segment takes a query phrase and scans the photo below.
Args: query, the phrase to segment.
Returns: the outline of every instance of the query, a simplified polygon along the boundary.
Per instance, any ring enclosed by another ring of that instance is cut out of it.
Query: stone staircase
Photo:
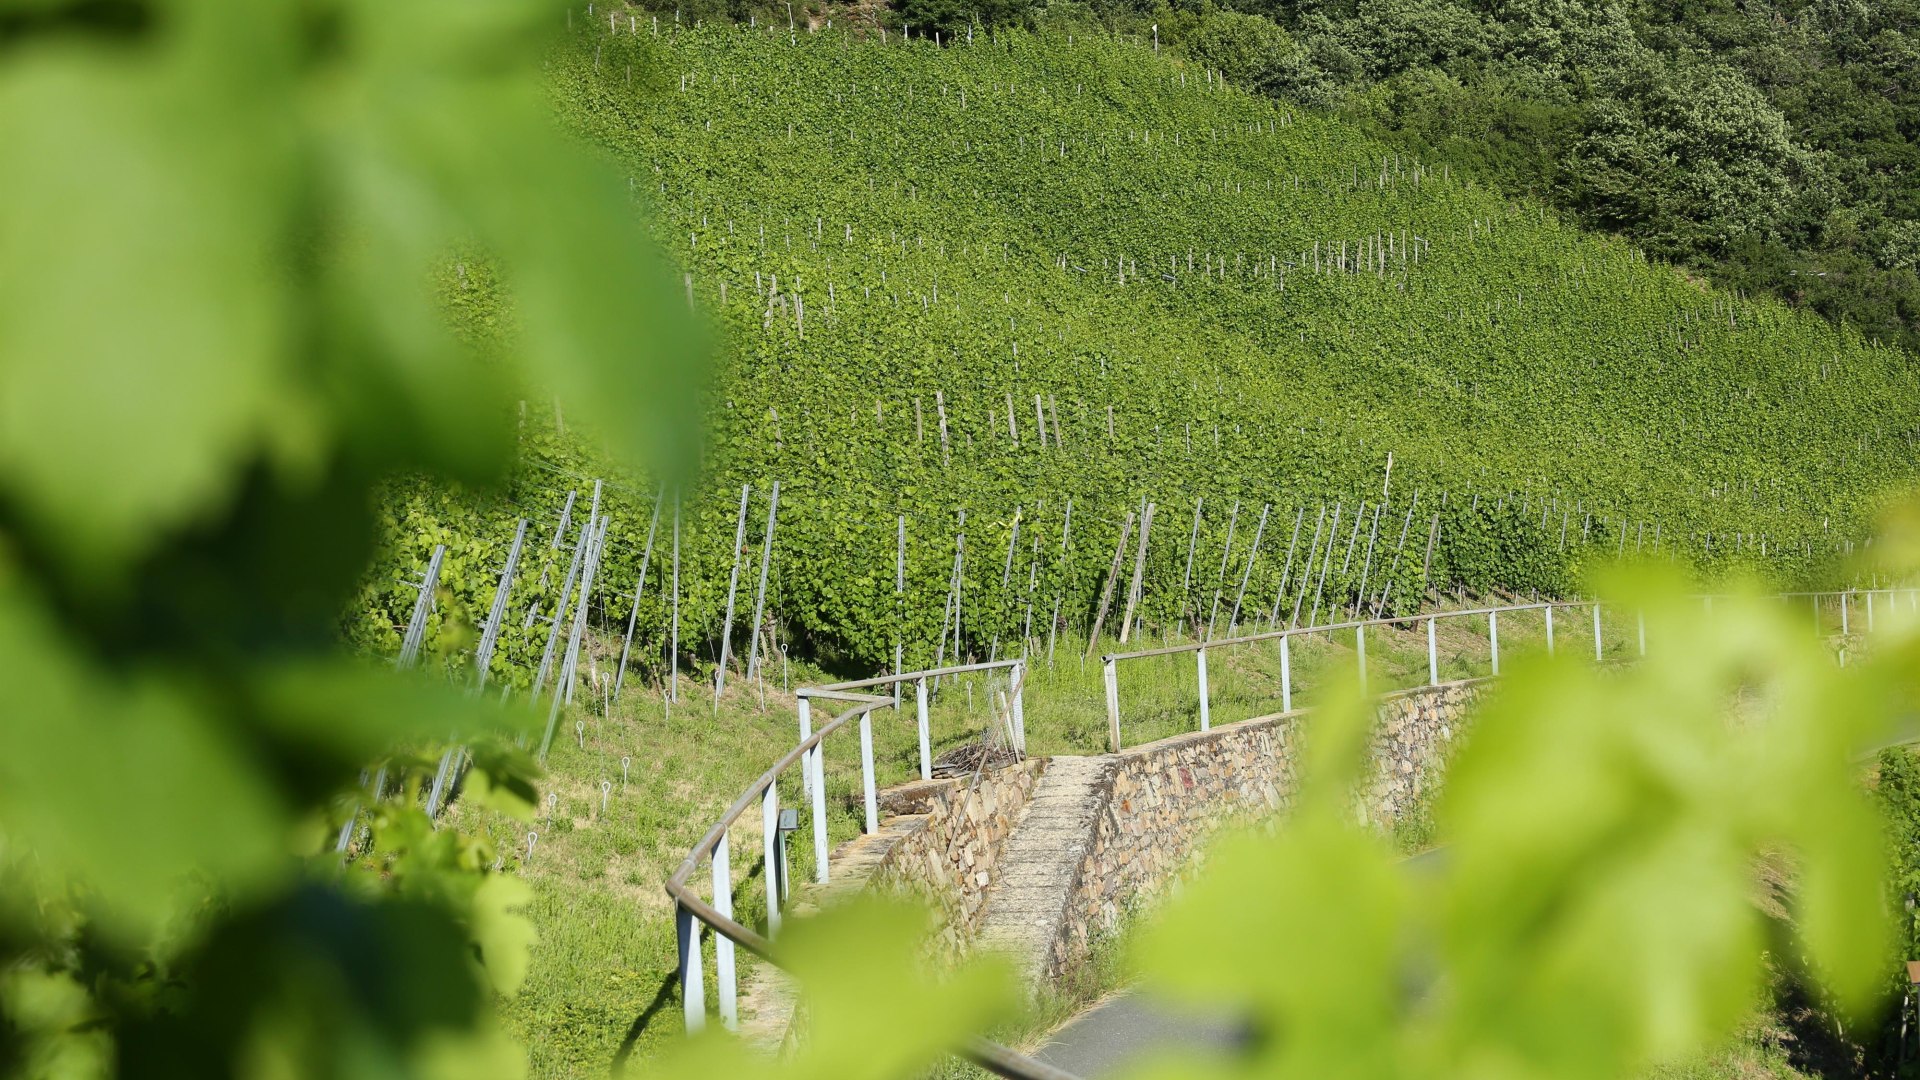
[[[1069,901],[1078,883],[1081,865],[1093,841],[1095,820],[1103,805],[1104,793],[1116,761],[1113,756],[1053,757],[1005,845],[994,882],[988,887],[978,947],[1007,955],[1017,963],[1030,992],[1053,976],[1053,947],[1061,937]]]

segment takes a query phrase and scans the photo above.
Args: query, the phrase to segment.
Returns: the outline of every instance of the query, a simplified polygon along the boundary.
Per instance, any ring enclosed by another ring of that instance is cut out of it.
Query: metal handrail
[[[1199,699],[1199,731],[1210,731],[1211,723],[1207,654],[1211,650],[1278,640],[1280,646],[1282,713],[1292,712],[1291,639],[1298,637],[1353,630],[1361,680],[1366,681],[1365,629],[1425,621],[1428,627],[1429,677],[1425,687],[1439,684],[1438,650],[1434,627],[1441,618],[1487,617],[1494,675],[1499,675],[1498,615],[1544,610],[1547,621],[1547,648],[1553,650],[1553,611],[1592,606],[1595,623],[1596,660],[1599,648],[1600,602],[1591,600],[1535,602],[1275,629],[1232,638],[1210,639],[1152,649],[1102,655],[1102,662],[1110,751],[1117,753],[1123,748],[1117,667],[1120,661],[1192,653],[1195,657]],[[1639,621],[1640,653],[1645,654],[1644,620]]]
[[[973,664],[957,665],[919,671],[879,676],[867,679],[837,683],[817,688],[801,689],[798,694],[823,695],[829,692],[840,692],[862,687],[892,686],[915,681],[940,678],[955,675],[1018,667],[1025,663],[1024,657]]]
[[[752,782],[694,845],[666,882],[666,891],[675,903],[682,1002],[687,1030],[696,1032],[705,1026],[705,984],[696,923],[706,925],[715,935],[715,972],[723,1024],[737,1025],[737,987],[733,963],[736,946],[780,967],[775,942],[736,921],[731,910],[731,880],[727,833],[757,798],[761,802],[769,936],[779,931],[784,887],[784,852],[779,842],[777,779],[796,763],[801,763],[803,784],[811,798],[817,882],[828,882],[824,780],[821,757],[824,740],[856,719],[860,720],[866,834],[878,831],[870,720],[872,712],[898,705],[896,698],[854,693],[857,688],[916,682],[923,778],[929,775],[926,683],[931,678],[1013,668],[1013,730],[1017,746],[1024,747],[1020,672],[1026,661],[1022,658],[891,675],[798,690],[801,740]],[[1074,1074],[1037,1062],[1006,1047],[978,1037],[970,1039],[959,1052],[978,1066],[1010,1080],[1079,1080]],[[816,731],[810,731],[811,702],[830,699],[852,705]],[[711,863],[715,902],[705,901],[689,883],[703,858]]]
[[[797,691],[802,736],[797,744],[751,783],[696,843],[667,880],[666,891],[675,903],[682,999],[687,1030],[698,1031],[705,1025],[705,988],[696,922],[715,934],[715,964],[722,1019],[730,1028],[737,1023],[737,989],[733,965],[736,946],[780,967],[776,943],[785,883],[784,849],[779,840],[778,779],[793,764],[801,763],[803,787],[811,797],[817,882],[828,881],[824,780],[821,757],[824,740],[858,718],[862,737],[862,770],[868,835],[878,830],[870,724],[873,711],[899,705],[898,686],[915,683],[923,779],[929,777],[927,683],[938,678],[1005,669],[1012,670],[1012,729],[1017,748],[1024,750],[1022,690],[1025,657],[841,682]],[[1209,728],[1205,657],[1208,650],[1278,640],[1281,648],[1284,711],[1292,711],[1288,643],[1295,636],[1353,630],[1365,676],[1364,629],[1425,621],[1428,627],[1430,685],[1438,683],[1433,630],[1440,619],[1483,616],[1489,619],[1494,675],[1498,675],[1498,615],[1543,610],[1548,618],[1548,650],[1553,648],[1552,614],[1556,609],[1593,608],[1597,658],[1601,649],[1599,600],[1535,602],[1301,627],[1102,656],[1113,749],[1120,750],[1116,665],[1119,661],[1186,653],[1198,657],[1201,731]],[[761,801],[769,934],[763,936],[733,918],[727,833],[757,798]],[[976,1065],[1009,1080],[1079,1080],[1074,1074],[1034,1060],[998,1043],[974,1036],[958,1052]],[[816,731],[810,730],[811,702],[830,699],[851,705]],[[1848,632],[1847,597],[1861,595],[1862,589],[1783,594],[1779,597],[1813,597],[1817,620],[1820,597],[1839,596],[1843,635]],[[690,882],[703,857],[711,862],[715,902],[704,901]],[[1920,608],[1920,590],[1890,588],[1865,592],[1905,593]],[[856,693],[860,689],[894,686],[895,697]],[[1646,653],[1645,620],[1637,616],[1640,654]]]
[[[1382,626],[1440,618],[1509,613],[1550,608],[1590,607],[1594,600],[1540,602],[1487,608],[1466,609],[1395,617],[1389,617],[1270,630],[1231,638],[1206,639],[1184,644],[1124,653],[1104,654],[1103,660],[1127,660],[1189,652],[1274,640],[1282,638],[1373,626]]]
[[[1290,646],[1291,638],[1353,630],[1360,677],[1366,679],[1365,630],[1370,627],[1427,623],[1428,681],[1421,688],[1439,685],[1439,666],[1435,627],[1440,619],[1483,616],[1488,619],[1492,673],[1497,676],[1500,669],[1498,619],[1500,615],[1544,610],[1546,617],[1546,647],[1550,656],[1554,649],[1553,612],[1559,610],[1590,607],[1593,613],[1595,660],[1604,660],[1601,627],[1601,600],[1578,599],[1465,609],[1276,629],[1237,637],[1212,639],[1131,652],[1102,655],[1110,750],[1117,753],[1123,746],[1119,707],[1117,665],[1121,661],[1190,653],[1195,656],[1199,698],[1199,731],[1210,730],[1207,654],[1210,650],[1277,640],[1280,644],[1282,712],[1292,712],[1292,691]],[[1817,627],[1820,616],[1820,599],[1838,596],[1842,636],[1851,633],[1848,597],[1866,596],[1867,630],[1874,629],[1873,595],[1905,593],[1920,610],[1920,589],[1890,586],[1885,588],[1795,592],[1775,594],[1777,599],[1811,598]],[[1646,655],[1646,632],[1643,614],[1635,612],[1638,654]],[[1710,607],[1715,598],[1734,598],[1708,594],[1694,596]]]

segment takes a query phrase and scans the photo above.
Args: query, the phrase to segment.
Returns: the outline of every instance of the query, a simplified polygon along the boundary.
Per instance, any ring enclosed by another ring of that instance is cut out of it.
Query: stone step
[[[1110,756],[1053,757],[1006,842],[994,879],[987,889],[979,942],[982,947],[1008,954],[1019,967],[1031,991],[1052,975],[1051,959],[1083,861],[1092,844],[1097,817],[1103,807],[1116,759]]]

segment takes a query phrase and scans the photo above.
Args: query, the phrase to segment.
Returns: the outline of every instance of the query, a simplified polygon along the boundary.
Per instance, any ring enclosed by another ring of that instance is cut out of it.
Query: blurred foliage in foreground
[[[368,562],[375,482],[402,470],[486,482],[511,458],[515,398],[555,395],[606,433],[625,462],[670,473],[686,461],[695,350],[670,277],[651,255],[624,184],[551,126],[538,66],[562,8],[533,0],[263,3],[236,0],[24,1],[0,8],[0,439],[0,975],[0,1074],[331,1077],[517,1075],[522,1055],[490,1023],[490,991],[511,991],[525,967],[524,885],[489,872],[498,855],[481,842],[433,830],[410,798],[373,816],[371,852],[343,869],[330,853],[357,771],[397,748],[453,735],[482,740],[468,796],[524,806],[530,771],[513,752],[487,749],[485,733],[512,726],[452,693],[340,660],[335,627]],[[447,329],[433,283],[478,251],[509,284],[516,325],[483,357]],[[415,767],[402,759],[388,773],[414,784]]]
[[[0,607],[7,701],[0,713],[0,1073],[51,1076],[514,1076],[521,1056],[490,1022],[489,993],[514,990],[529,933],[485,843],[432,829],[407,798],[373,815],[371,853],[344,868],[323,853],[360,766],[418,741],[512,731],[514,719],[334,656],[336,617],[366,563],[372,485],[400,469],[484,481],[508,456],[514,397],[555,392],[638,466],[684,463],[690,345],[620,184],[547,128],[535,63],[559,10],[524,2],[64,4],[43,0],[0,7]],[[1408,880],[1349,812],[1365,710],[1356,700],[1317,717],[1302,812],[1277,836],[1232,842],[1144,945],[1142,962],[1167,985],[1247,1011],[1260,1035],[1240,1060],[1183,1064],[1211,1074],[1615,1076],[1725,1034],[1756,995],[1768,930],[1747,902],[1752,854],[1782,846],[1797,865],[1796,939],[1787,952],[1842,1008],[1870,1008],[1887,960],[1879,830],[1848,756],[1911,696],[1917,640],[1902,628],[1845,672],[1765,601],[1716,605],[1712,628],[1676,588],[1640,584],[1621,595],[1647,609],[1652,661],[1617,676],[1546,664],[1517,671],[1460,759],[1439,816],[1450,864],[1433,882]],[[899,971],[912,923],[891,913],[791,930],[790,962],[812,977],[814,1036],[799,1057],[763,1068],[787,1075],[877,1077],[907,1072],[1004,1011],[1003,979],[973,971],[920,990]],[[512,286],[516,322],[501,352],[477,359],[442,327],[429,284],[451,252],[485,251]],[[470,796],[525,810],[526,764],[482,742]],[[661,1069],[740,1076],[763,1067],[709,1040]]]
[[[1861,752],[1897,734],[1920,683],[1920,620],[1884,614],[1871,649],[1837,666],[1831,644],[1810,635],[1802,609],[1756,595],[1714,601],[1710,613],[1680,579],[1646,572],[1599,583],[1618,611],[1645,611],[1649,658],[1622,669],[1598,669],[1570,655],[1516,664],[1454,758],[1436,814],[1444,855],[1438,870],[1411,871],[1387,840],[1357,820],[1355,793],[1369,765],[1370,703],[1356,688],[1310,721],[1298,808],[1284,825],[1220,842],[1203,871],[1143,933],[1136,962],[1155,991],[1244,1018],[1254,1036],[1237,1055],[1209,1058],[1185,1047],[1177,1059],[1143,1064],[1139,1075],[1175,1077],[1628,1077],[1694,1056],[1739,1034],[1765,1001],[1770,963],[1848,1024],[1879,1017],[1893,958],[1882,820],[1863,780]],[[792,1062],[756,1066],[766,1076],[862,1075],[856,1065],[873,1046],[934,1048],[951,1033],[889,1022],[877,1012],[863,1042],[823,1039]],[[1763,858],[1790,866],[1786,920],[1770,918],[1759,903]],[[869,987],[900,985],[895,950],[848,951]],[[717,1048],[703,1044],[658,1071],[663,1076],[715,1075]],[[756,1063],[741,1055],[727,1060],[728,1075],[752,1075]],[[995,1002],[980,996],[948,1007],[988,1011]]]

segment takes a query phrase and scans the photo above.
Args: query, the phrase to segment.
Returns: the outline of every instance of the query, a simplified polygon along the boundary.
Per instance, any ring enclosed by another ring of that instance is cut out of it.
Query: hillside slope
[[[1612,240],[1595,238],[1380,147],[1334,119],[1287,111],[1139,46],[1083,37],[1001,34],[952,47],[738,27],[676,28],[623,14],[587,23],[552,63],[556,104],[580,131],[618,157],[688,276],[689,297],[726,343],[713,391],[708,476],[683,496],[682,644],[714,639],[724,604],[740,484],[755,486],[749,547],[757,549],[769,482],[782,482],[771,611],[819,647],[877,663],[904,637],[910,658],[932,661],[964,510],[967,651],[1015,630],[1024,593],[1086,625],[1125,513],[1158,503],[1143,606],[1149,622],[1180,614],[1191,546],[1203,581],[1247,558],[1259,506],[1274,504],[1249,595],[1275,590],[1296,520],[1304,554],[1318,518],[1380,500],[1392,455],[1391,507],[1379,531],[1419,551],[1430,512],[1440,511],[1432,586],[1561,590],[1589,557],[1653,549],[1719,570],[1741,565],[1795,581],[1824,573],[1885,487],[1910,478],[1916,381],[1900,357],[1806,315],[1708,289]],[[398,504],[399,562],[420,557],[431,534],[474,545],[450,587],[481,611],[515,513],[548,520],[598,466],[537,407],[526,421],[531,458],[574,475],[529,468],[505,503],[427,493]],[[647,534],[653,492],[639,480],[607,496],[616,516],[599,595],[631,593]],[[361,631],[374,645],[410,596],[376,587]],[[498,315],[479,273],[454,298],[475,320]],[[1419,599],[1422,558],[1396,568],[1392,605]],[[654,648],[665,640],[666,604],[644,600],[639,635]],[[505,643],[510,668],[538,658],[543,629]],[[905,517],[907,589],[894,597],[897,517]],[[1331,593],[1357,590],[1358,558],[1339,561]]]
[[[791,697],[737,677],[720,703],[682,679],[677,709],[660,703],[678,547],[679,671],[709,675],[728,591],[741,484],[753,486],[733,646],[737,669],[772,481],[782,484],[768,610],[796,651],[795,684],[844,667],[933,663],[964,509],[963,650],[981,656],[1043,630],[1054,601],[1069,639],[1089,624],[1124,516],[1150,498],[1160,507],[1145,573],[1147,622],[1170,622],[1245,569],[1261,504],[1274,506],[1248,580],[1262,615],[1284,572],[1295,519],[1303,552],[1319,515],[1343,507],[1327,601],[1357,593],[1363,560],[1348,532],[1355,504],[1391,495],[1382,548],[1403,514],[1441,514],[1431,583],[1421,581],[1421,532],[1392,576],[1391,606],[1418,602],[1427,588],[1562,588],[1587,560],[1643,546],[1719,569],[1759,568],[1788,579],[1824,573],[1885,486],[1911,477],[1909,413],[1920,392],[1896,354],[1849,339],[1816,318],[1728,296],[1378,146],[1337,121],[1278,109],[1130,45],[1015,34],[949,49],[717,27],[655,33],[647,17],[588,24],[554,64],[555,100],[573,124],[620,159],[725,345],[713,388],[708,471],[655,532],[624,700],[587,689],[560,720],[537,849],[524,849],[524,826],[487,825],[536,888],[541,942],[526,991],[507,1010],[542,1076],[586,1075],[629,1054],[644,1059],[675,1030],[672,927],[656,882],[794,729]],[[534,519],[494,679],[523,686],[550,635],[529,609],[551,610],[595,475],[613,526],[586,652],[589,688],[612,672],[655,509],[652,479],[610,476],[582,434],[533,402],[523,418],[527,467],[499,498],[402,485],[392,499],[396,563],[414,563],[436,541],[453,546],[437,642],[486,609],[515,515]],[[1070,647],[1035,675],[1034,751],[1096,750],[1105,738],[1097,675]],[[1192,701],[1191,670],[1170,668],[1127,688],[1130,732],[1176,731]],[[935,702],[935,752],[978,738],[990,684],[954,685]],[[1220,663],[1210,691],[1220,716],[1272,711],[1272,672]],[[1424,639],[1410,631],[1369,645],[1372,671],[1424,677]],[[451,295],[472,325],[502,319],[485,266],[467,266]],[[914,774],[912,728],[897,718],[876,733],[882,783]],[[355,632],[374,645],[411,597],[381,575]],[[836,751],[829,778],[833,838],[857,829],[851,757]],[[1318,641],[1294,670],[1330,670],[1345,653]],[[1483,642],[1450,644],[1448,665],[1480,664]],[[906,519],[905,595],[894,595],[899,519]],[[566,530],[554,528],[568,490],[580,493]],[[759,910],[743,877],[738,910]]]

